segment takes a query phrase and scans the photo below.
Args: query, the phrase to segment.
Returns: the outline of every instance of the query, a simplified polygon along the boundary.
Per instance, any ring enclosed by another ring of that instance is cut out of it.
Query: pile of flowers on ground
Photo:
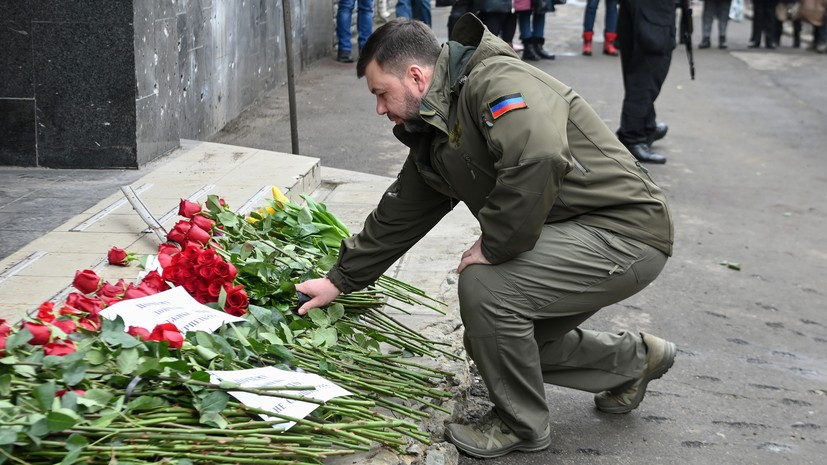
[[[326,458],[368,449],[373,442],[403,449],[409,442],[430,440],[415,424],[450,395],[438,387],[450,374],[412,362],[409,356],[447,354],[445,344],[426,339],[379,310],[390,301],[438,308],[439,303],[406,284],[384,276],[368,291],[343,295],[327,309],[312,309],[304,319],[291,310],[296,307],[295,282],[323,275],[336,260],[339,242],[349,234],[346,227],[321,204],[306,196],[302,205],[291,203],[276,190],[268,206],[246,217],[234,212],[217,196],[209,196],[205,206],[183,199],[178,209],[181,217],[156,255],[159,267],[144,271],[138,283],[106,282],[92,270],[78,270],[73,283],[75,290],[63,303],[44,302],[36,313],[15,324],[0,319],[0,464],[195,464],[202,463],[319,464]],[[171,322],[150,327],[126,326],[121,318],[102,318],[101,313],[115,303],[167,291],[171,287],[182,287],[198,302],[244,319],[241,323],[224,325],[215,332],[191,331],[184,334]],[[307,386],[274,386],[252,389],[232,383],[211,383],[210,370],[238,370],[270,366],[320,375],[353,393],[322,402],[302,395]],[[320,404],[309,416],[297,419],[237,402],[230,392],[243,392]],[[114,247],[107,254],[111,265],[126,266],[140,257]]]

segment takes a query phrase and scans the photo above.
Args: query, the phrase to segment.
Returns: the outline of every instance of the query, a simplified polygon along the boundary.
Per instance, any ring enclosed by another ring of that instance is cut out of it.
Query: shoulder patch
[[[488,106],[493,118],[496,119],[510,111],[525,108],[527,108],[527,104],[521,93],[514,93],[500,97],[488,103]]]

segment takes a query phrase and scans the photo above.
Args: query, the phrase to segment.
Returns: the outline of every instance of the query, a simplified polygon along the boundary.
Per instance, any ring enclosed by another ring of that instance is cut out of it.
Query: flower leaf
[[[12,377],[11,373],[6,373],[0,376],[0,398],[9,398],[11,393],[11,389]]]
[[[229,400],[229,395],[222,391],[211,391],[202,398],[199,406],[197,405],[198,410],[202,415],[217,414],[224,410]]]
[[[343,305],[339,303],[335,303],[328,308],[328,317],[331,322],[336,322],[342,318],[345,314],[345,310]]]
[[[312,308],[307,313],[313,322],[315,324],[319,327],[322,328],[330,326],[331,321],[323,310],[316,308]]]
[[[78,404],[86,407],[88,412],[96,412],[104,408],[110,403],[114,396],[114,394],[104,389],[89,389],[83,396],[79,396],[77,400]]]
[[[16,349],[28,343],[28,341],[32,339],[33,335],[29,329],[24,327],[16,333],[9,336],[6,340],[6,352],[9,353],[13,352]]]
[[[129,349],[125,349],[120,352],[116,358],[116,362],[118,369],[121,374],[132,374],[137,370],[140,356],[139,351],[133,347]]]
[[[76,425],[80,418],[77,413],[71,410],[62,408],[51,411],[47,415],[47,424],[49,431],[54,432],[64,431],[65,430],[71,428]]]
[[[229,423],[224,417],[217,413],[209,413],[201,415],[199,421],[203,424],[223,429],[227,427]]]
[[[312,340],[314,345],[318,346],[322,346],[331,347],[335,346],[338,338],[337,332],[335,328],[331,327],[324,327],[326,328],[321,328],[313,332]]]
[[[169,405],[163,398],[155,396],[143,395],[145,396],[140,396],[130,401],[127,405],[127,409],[134,412],[141,411],[149,411],[163,408]]]
[[[35,387],[32,392],[32,395],[40,411],[46,412],[51,408],[56,396],[57,389],[54,380],[50,380]]]
[[[88,440],[83,436],[74,432],[66,441],[65,446],[69,452],[60,463],[62,465],[70,465],[75,463],[85,447],[88,445]]]
[[[17,432],[9,427],[0,428],[0,445],[4,446],[11,445],[16,441],[17,437]]]

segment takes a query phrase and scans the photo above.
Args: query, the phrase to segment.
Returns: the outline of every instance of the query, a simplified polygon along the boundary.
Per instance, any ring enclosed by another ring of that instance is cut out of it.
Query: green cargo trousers
[[[530,439],[541,437],[549,423],[549,412],[545,397],[544,382],[596,393],[617,387],[640,376],[646,366],[646,348],[638,332],[607,333],[580,329],[579,325],[600,309],[633,295],[653,281],[664,267],[668,256],[644,243],[601,229],[570,222],[545,225],[535,248],[499,265],[471,265],[460,274],[458,286],[461,317],[465,328],[464,338],[466,350],[475,363],[502,420],[521,438]]]

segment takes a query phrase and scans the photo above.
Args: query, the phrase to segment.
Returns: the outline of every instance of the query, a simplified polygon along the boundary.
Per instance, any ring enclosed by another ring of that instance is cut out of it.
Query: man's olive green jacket
[[[493,264],[502,263],[534,247],[544,224],[571,221],[602,228],[642,241],[671,256],[674,229],[664,194],[589,105],[570,88],[530,64],[522,62],[508,45],[491,34],[474,15],[466,15],[457,23],[436,64],[432,81],[421,103],[420,114],[432,130],[421,133],[408,133],[400,124],[393,130],[396,136],[411,149],[404,166],[358,234],[343,241],[338,262],[327,275],[342,292],[357,291],[372,283],[459,202],[464,202],[481,225],[483,254]]]

